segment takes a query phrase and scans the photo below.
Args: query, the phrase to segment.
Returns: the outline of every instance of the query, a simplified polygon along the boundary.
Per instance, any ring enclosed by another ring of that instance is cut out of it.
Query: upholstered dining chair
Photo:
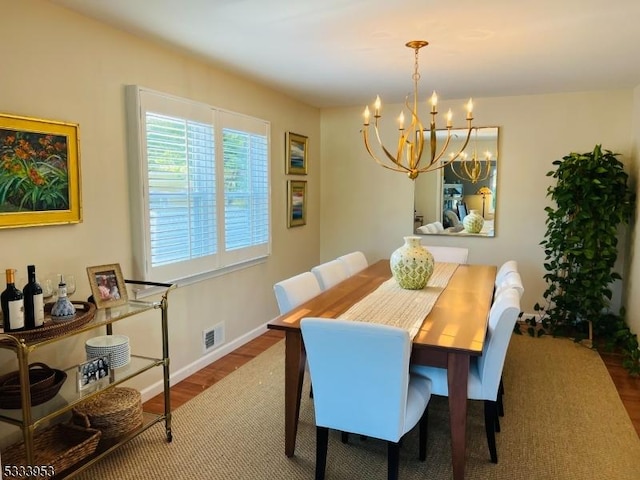
[[[340,256],[337,259],[342,262],[345,267],[347,271],[347,275],[351,276],[363,270],[368,267],[368,262],[366,257],[363,252],[359,251],[356,251]]]
[[[283,315],[304,302],[320,294],[322,291],[315,275],[310,272],[304,272],[302,273],[281,281],[274,285],[274,290],[280,314]]]
[[[498,269],[495,282],[496,286],[500,284],[503,280],[505,276],[510,272],[518,272],[518,264],[516,260],[508,260],[503,263]]]
[[[335,259],[316,266],[311,269],[311,271],[316,277],[320,286],[323,291],[328,289],[340,282],[348,278],[347,270],[343,262],[337,259]]]
[[[412,344],[408,331],[397,327],[366,322],[320,318],[303,318],[300,325],[314,388],[314,400],[316,431],[316,480],[324,480],[328,445],[328,430],[332,429],[387,441],[388,457],[388,479],[397,479],[399,467],[399,440],[416,425],[420,423],[419,446],[419,459],[426,459],[426,410],[431,394],[431,381],[425,377],[410,375],[409,364]]]
[[[443,246],[436,246],[424,245],[432,254],[436,262],[442,262],[453,263],[466,264],[468,260],[468,255],[469,251],[468,248]]]
[[[498,404],[499,386],[505,359],[510,340],[516,320],[520,311],[520,295],[514,288],[508,288],[492,305],[489,316],[490,320],[482,355],[470,364],[468,387],[468,398],[472,400],[484,400],[485,430],[492,463],[498,463],[495,434],[499,430],[498,415]],[[448,389],[447,370],[442,368],[418,365],[413,365],[410,372],[429,378],[432,382],[432,395],[448,396]]]
[[[520,273],[517,271],[511,271],[504,274],[501,278],[500,282],[496,282],[495,290],[494,295],[494,299],[499,297],[503,291],[514,287],[519,294],[521,298],[524,293],[524,287]]]

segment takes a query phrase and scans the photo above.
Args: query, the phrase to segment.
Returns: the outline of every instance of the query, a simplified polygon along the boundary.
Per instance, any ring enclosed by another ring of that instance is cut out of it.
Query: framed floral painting
[[[0,228],[24,227],[51,224],[78,223],[82,221],[81,209],[78,124],[0,114]]]

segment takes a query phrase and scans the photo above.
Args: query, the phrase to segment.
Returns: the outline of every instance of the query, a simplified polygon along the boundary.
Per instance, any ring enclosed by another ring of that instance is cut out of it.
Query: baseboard
[[[535,319],[536,324],[537,323],[541,323],[542,317],[542,315],[538,313],[528,313],[524,312],[521,316],[519,320],[524,321],[524,320]]]
[[[266,323],[234,340],[221,346],[208,354],[205,355],[194,362],[170,374],[170,384],[173,385],[185,379],[191,375],[235,350],[243,345],[265,333],[268,328]],[[141,390],[142,403],[163,392],[163,380],[159,381]]]

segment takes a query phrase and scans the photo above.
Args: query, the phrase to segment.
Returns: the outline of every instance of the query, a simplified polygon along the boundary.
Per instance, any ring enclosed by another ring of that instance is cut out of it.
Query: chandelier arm
[[[386,149],[381,144],[381,147],[387,156],[397,167],[392,167],[388,165],[384,162],[379,159],[372,150],[369,142],[368,135],[368,130],[366,127],[362,130],[363,134],[363,137],[366,149],[369,154],[379,165],[383,167],[397,172],[401,172],[405,173],[409,171],[406,167],[402,165],[397,163]],[[377,133],[377,127],[376,130]]]

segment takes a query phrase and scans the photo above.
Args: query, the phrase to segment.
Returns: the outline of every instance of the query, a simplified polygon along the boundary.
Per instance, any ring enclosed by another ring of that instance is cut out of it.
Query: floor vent
[[[220,323],[208,329],[203,331],[203,353],[207,353],[212,350],[221,346],[224,342],[224,323]]]

